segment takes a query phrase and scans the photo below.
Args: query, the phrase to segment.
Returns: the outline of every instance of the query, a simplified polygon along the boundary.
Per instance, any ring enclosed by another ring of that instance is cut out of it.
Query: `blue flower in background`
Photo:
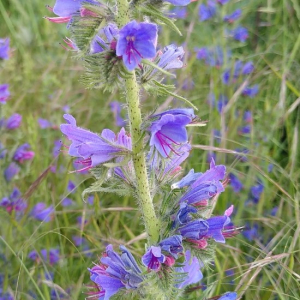
[[[0,84],[0,102],[1,104],[5,104],[9,97],[10,97],[9,86],[8,84]]]
[[[9,44],[10,42],[9,38],[3,38],[5,39],[0,39],[0,59],[6,60],[9,59],[9,51],[10,49]]]
[[[226,22],[231,23],[235,22],[237,20],[241,17],[242,11],[241,9],[238,9],[236,10],[232,13],[228,15],[225,16],[223,20]]]
[[[216,6],[216,2],[212,0],[208,0],[207,5],[203,4],[200,5],[199,9],[199,13],[200,21],[204,21],[208,20],[212,18],[216,15],[217,8]]]
[[[244,42],[248,39],[249,35],[248,33],[248,29],[244,27],[239,27],[235,28],[235,29],[231,31],[231,34],[235,40],[242,42]]]

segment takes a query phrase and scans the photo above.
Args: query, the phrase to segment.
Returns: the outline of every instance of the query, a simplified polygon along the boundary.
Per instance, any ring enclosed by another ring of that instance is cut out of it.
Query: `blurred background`
[[[200,172],[206,170],[212,157],[220,164],[226,165],[230,181],[227,190],[218,199],[215,214],[221,214],[232,204],[236,207],[232,220],[236,226],[245,226],[242,233],[217,247],[216,259],[205,272],[203,282],[186,294],[186,299],[205,299],[235,289],[244,300],[300,299],[300,269],[299,260],[300,240],[299,179],[300,57],[300,3],[296,0],[232,1],[209,1],[196,1],[185,7],[170,7],[169,13],[181,31],[182,37],[165,25],[161,30],[158,45],[159,50],[172,43],[185,48],[185,67],[176,72],[176,78],[167,78],[166,83],[175,84],[177,93],[187,98],[200,109],[197,114],[207,126],[189,128],[193,150],[184,167]],[[0,219],[0,299],[85,299],[89,283],[89,268],[96,262],[107,244],[126,244],[133,253],[140,256],[144,253],[143,229],[134,199],[101,194],[92,195],[83,203],[81,192],[95,180],[86,172],[72,172],[84,167],[70,159],[64,146],[65,141],[59,129],[64,113],[75,115],[79,126],[100,133],[104,127],[115,131],[126,124],[123,94],[86,89],[80,79],[84,71],[81,63],[63,41],[69,34],[65,24],[55,24],[42,17],[54,15],[45,7],[54,5],[54,0],[0,0],[0,39],[8,38],[10,43],[9,58],[0,60],[0,85],[8,84],[10,96],[0,107]],[[179,99],[161,97],[157,98],[143,94],[142,110],[145,115],[157,108],[166,109],[172,106],[183,107]]]

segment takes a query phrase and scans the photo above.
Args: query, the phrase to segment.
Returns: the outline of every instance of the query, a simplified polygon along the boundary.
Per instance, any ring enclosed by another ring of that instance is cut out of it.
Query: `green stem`
[[[136,79],[135,71],[132,71],[130,75],[125,80],[125,87],[126,99],[128,107],[128,114],[130,126],[130,130],[132,141],[133,162],[136,176],[138,199],[142,212],[149,243],[154,244],[159,240],[159,223],[156,216],[150,192],[145,156],[143,152],[143,143],[141,128],[142,121],[141,112],[139,105],[139,88]],[[130,20],[129,13],[129,6],[127,0],[117,0],[118,10],[117,21],[120,28],[127,24]]]

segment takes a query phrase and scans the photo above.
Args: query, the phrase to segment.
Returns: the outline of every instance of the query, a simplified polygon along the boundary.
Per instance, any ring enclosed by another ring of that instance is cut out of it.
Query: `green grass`
[[[207,126],[190,129],[194,149],[185,166],[186,170],[193,168],[199,172],[208,169],[207,156],[211,149],[216,150],[218,163],[226,164],[229,172],[234,172],[244,184],[244,189],[236,195],[229,186],[219,198],[214,213],[221,214],[231,204],[235,204],[236,214],[232,221],[239,226],[257,223],[260,229],[260,238],[250,242],[240,235],[217,247],[215,265],[204,271],[204,282],[207,286],[206,291],[197,290],[190,294],[186,299],[202,299],[212,297],[228,290],[235,290],[246,300],[299,299],[300,292],[300,251],[299,169],[300,67],[300,6],[297,0],[251,0],[233,1],[223,8],[222,15],[238,7],[243,7],[243,18],[238,22],[249,29],[250,38],[243,44],[224,38],[224,28],[218,24],[198,21],[197,10],[201,2],[189,4],[187,19],[176,22],[184,36],[179,36],[167,28],[163,29],[160,41],[162,46],[172,42],[179,44],[185,43],[190,52],[186,57],[186,67],[177,72],[177,92],[190,100],[199,108],[198,115],[203,120],[207,120]],[[42,17],[50,14],[44,6],[47,2],[34,0],[28,1],[0,0],[0,37],[10,37],[12,50],[10,60],[0,65],[0,83],[9,83],[12,96],[8,103],[0,107],[2,118],[16,112],[23,115],[23,125],[12,133],[1,131],[1,141],[11,152],[21,143],[28,142],[37,155],[31,163],[24,165],[18,177],[8,184],[0,177],[0,198],[7,196],[15,185],[27,196],[29,208],[26,215],[18,222],[1,208],[0,251],[4,256],[0,264],[0,274],[4,275],[3,288],[14,293],[17,299],[31,299],[30,292],[40,295],[37,299],[50,300],[51,281],[45,279],[48,273],[54,272],[54,281],[57,292],[61,288],[70,294],[70,299],[85,299],[84,284],[90,284],[87,268],[97,261],[107,243],[126,244],[135,255],[141,256],[144,251],[143,229],[134,199],[101,194],[95,195],[95,204],[91,206],[81,200],[81,192],[94,181],[91,177],[67,172],[74,170],[70,158],[62,152],[57,160],[53,162],[52,151],[54,139],[62,139],[61,131],[53,129],[39,129],[37,121],[38,116],[47,119],[57,125],[62,124],[63,106],[69,105],[80,126],[99,132],[106,127],[116,130],[108,102],[115,100],[124,101],[123,96],[94,90],[86,90],[79,80],[83,72],[81,62],[71,58],[73,53],[65,52],[59,44],[68,33],[65,26],[50,23]],[[220,71],[206,65],[195,58],[194,47],[221,45],[231,48],[233,58],[253,61],[256,69],[250,80],[251,84],[260,84],[260,92],[253,100],[240,95],[230,101],[231,105],[223,116],[206,104],[209,92],[234,94],[233,87],[221,85]],[[51,266],[42,260],[35,264],[26,257],[30,251],[59,247],[62,258],[57,265]],[[41,223],[28,217],[29,210],[39,201],[56,207],[55,219],[49,223]],[[141,107],[146,114],[159,105],[181,105],[178,100],[145,96]],[[258,205],[248,205],[249,188],[255,184],[257,177],[263,182],[265,188]],[[238,135],[237,130],[243,123],[242,114],[246,109],[252,112],[251,134],[246,136]],[[92,257],[87,257],[82,249],[75,246],[72,240],[72,235],[82,235],[87,239]],[[247,163],[237,159],[233,152],[237,148],[248,148]],[[61,200],[69,196],[76,202],[72,208],[61,207]],[[213,129],[218,129],[223,133],[220,145],[214,141],[211,134]],[[69,178],[77,183],[76,193],[68,195],[67,185]],[[186,79],[194,82],[194,89],[186,90],[180,89]],[[48,167],[57,163],[59,173],[45,172]],[[280,207],[275,217],[270,216],[269,211],[276,206]],[[80,216],[87,220],[87,224],[76,224],[76,219]],[[8,164],[8,160],[0,160],[1,171]],[[224,273],[229,269],[234,269],[234,275],[230,277]],[[272,162],[274,170],[268,174],[267,167]],[[112,212],[106,209],[116,207]]]

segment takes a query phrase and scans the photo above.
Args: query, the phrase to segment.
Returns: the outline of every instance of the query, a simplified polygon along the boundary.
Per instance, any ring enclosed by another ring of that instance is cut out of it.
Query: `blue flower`
[[[181,19],[185,19],[187,15],[187,9],[184,7],[176,7],[170,10],[170,12],[169,17],[172,18]]]
[[[253,72],[254,68],[254,66],[253,62],[250,61],[250,62],[245,63],[242,69],[242,74],[244,75],[248,75]]]
[[[53,216],[54,210],[53,206],[46,207],[46,204],[42,202],[40,202],[35,205],[31,211],[30,215],[36,219],[43,222],[47,222],[51,221]]]
[[[20,125],[22,120],[22,116],[20,114],[14,113],[16,114],[11,115],[5,122],[6,129],[11,130],[18,128]]]
[[[250,190],[251,192],[251,196],[252,200],[254,203],[258,203],[262,193],[264,189],[264,186],[262,182],[258,181],[258,183],[256,185],[252,186]]]
[[[121,289],[125,288],[128,289],[136,289],[143,280],[141,273],[142,273],[131,253],[124,246],[120,246],[120,250],[123,251],[121,255],[113,251],[112,245],[108,245],[106,248],[106,254],[100,260],[101,264],[95,266],[91,269],[89,269],[91,276],[91,280],[96,283],[99,291],[92,294],[99,296],[99,299],[107,300]]]
[[[182,252],[183,251],[182,242],[182,236],[178,235],[174,235],[161,241],[158,245],[160,246],[162,251],[166,252],[176,259],[178,258],[178,254]]]
[[[209,228],[209,226],[207,222],[203,219],[196,219],[198,220],[191,221],[179,227],[177,231],[185,238],[194,240],[198,240],[205,236]]]
[[[149,130],[151,135],[150,140],[150,146],[155,148],[160,154],[164,158],[168,157],[171,151],[175,153],[174,145],[179,145],[183,143],[186,143],[188,138],[187,135],[186,125],[192,121],[192,118],[184,114],[177,114],[167,111],[170,113],[162,114],[158,120],[153,121],[148,130]]]
[[[103,130],[100,136],[87,130],[77,127],[75,118],[71,115],[65,114],[64,117],[68,124],[63,124],[60,126],[61,130],[67,137],[72,143],[69,148],[69,155],[83,158],[82,162],[87,165],[86,169],[108,161],[114,158],[119,157],[123,155],[127,152],[131,150],[131,138],[126,135],[124,128],[123,127],[117,136],[115,133],[108,129]]]
[[[113,113],[115,121],[116,126],[118,126],[122,127],[126,125],[126,123],[123,118],[122,119],[120,112],[121,114],[121,106],[119,102],[117,101],[112,101],[110,104],[110,108]]]
[[[31,146],[27,143],[25,143],[17,148],[13,156],[13,159],[18,162],[21,163],[22,163],[26,160],[32,160],[35,154],[33,151],[29,151],[30,147]]]
[[[176,6],[184,6],[188,5],[191,1],[192,0],[165,0],[165,1],[170,3]]]
[[[228,292],[224,294],[218,299],[221,300],[236,300],[237,298],[237,293],[235,292]]]
[[[161,68],[166,70],[182,68],[183,64],[182,59],[185,52],[184,53],[183,47],[177,47],[176,45],[172,44],[168,46],[167,46],[163,49],[163,53],[160,55],[158,64],[156,65]],[[156,70],[152,71],[155,72]]]
[[[239,27],[235,28],[235,29],[231,31],[231,33],[234,39],[241,42],[245,42],[248,38],[249,36],[247,28],[243,27]]]
[[[10,50],[9,46],[9,42],[10,42],[9,38],[4,38],[6,39],[0,39],[0,59],[6,60],[9,59],[9,50]]]
[[[199,13],[200,21],[203,21],[208,20],[215,16],[216,12],[216,5],[215,1],[209,0],[208,0],[207,5],[203,4],[200,5],[199,9]]]
[[[259,86],[257,85],[255,85],[252,87],[249,86],[244,89],[242,93],[245,96],[249,96],[247,97],[254,98],[256,96],[259,91]]]
[[[185,277],[183,279],[182,277],[177,281],[180,281],[180,283],[176,284],[176,287],[180,289],[184,288],[188,285],[192,284],[197,283],[203,278],[203,275],[200,269],[204,266],[203,265],[196,257],[191,257],[191,253],[188,249],[185,253],[185,262],[184,262],[182,267],[179,267],[174,270],[179,273],[185,273]]]
[[[227,96],[223,95],[222,93],[219,97],[219,99],[217,103],[217,109],[219,113],[222,113],[223,109],[224,109],[228,102],[228,100]]]
[[[162,254],[162,250],[160,246],[151,246],[145,254],[143,255],[142,260],[143,264],[149,269],[156,271],[158,271],[160,268],[161,264],[165,262],[166,260],[166,256]]]
[[[186,224],[192,220],[191,213],[193,214],[197,213],[197,208],[187,204],[188,203],[182,202],[184,203],[180,203],[180,208],[177,213],[176,216],[176,217],[173,223],[173,227],[178,227],[184,224]]]
[[[142,58],[146,58],[150,59],[155,57],[156,53],[157,30],[157,26],[155,24],[143,22],[138,24],[135,20],[130,22],[121,29],[119,33],[119,38],[117,42],[116,49],[116,56],[122,56],[125,65],[129,71],[134,70],[141,62]]]
[[[243,185],[241,181],[239,180],[237,176],[236,176],[232,173],[229,174],[230,184],[232,188],[235,193],[239,193],[243,187]]]
[[[13,163],[10,163],[8,167],[4,170],[4,177],[8,183],[9,182],[14,178],[12,177],[14,177],[19,173],[20,169],[18,165],[16,163],[12,162]]]
[[[199,173],[195,173],[194,170],[195,169],[191,169],[187,175],[183,177],[180,181],[176,182],[171,185],[171,189],[180,189],[184,187],[189,186],[197,180],[199,176],[200,176],[204,173],[197,172]]]
[[[230,15],[226,15],[223,20],[226,22],[231,23],[232,23],[237,20],[241,17],[242,11],[241,9],[238,9],[236,10],[232,13]]]
[[[0,103],[5,104],[8,98],[10,97],[9,86],[8,84],[0,84]]]

